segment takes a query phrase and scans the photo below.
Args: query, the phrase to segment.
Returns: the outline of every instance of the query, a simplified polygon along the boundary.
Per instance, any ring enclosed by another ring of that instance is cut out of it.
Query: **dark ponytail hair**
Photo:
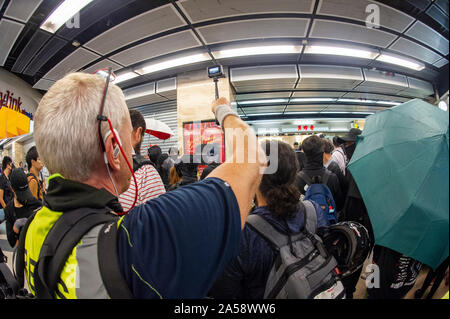
[[[276,216],[289,218],[295,215],[298,210],[300,198],[300,193],[295,182],[298,169],[298,164],[294,150],[286,143],[278,141],[263,142],[262,147],[269,161],[278,161],[277,170],[274,174],[264,174],[259,189],[261,194],[265,197],[269,211]],[[272,158],[270,151],[275,149],[279,150],[277,158]]]

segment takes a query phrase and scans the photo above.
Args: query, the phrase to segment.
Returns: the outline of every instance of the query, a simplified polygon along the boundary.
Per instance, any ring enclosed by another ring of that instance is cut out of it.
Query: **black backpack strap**
[[[6,262],[4,262],[0,261],[0,282],[2,278],[6,281],[7,285],[8,288],[11,289],[11,295],[13,296],[17,295],[18,292],[20,288],[18,282],[12,273]]]
[[[19,242],[16,250],[15,265],[15,275],[21,289],[24,287],[24,283],[25,255],[25,240],[27,231],[30,224],[33,220],[37,212],[35,212],[29,216],[26,223],[22,228],[20,232],[19,238]]]
[[[313,182],[312,179],[305,173],[302,171],[301,170],[298,174],[301,179],[309,186],[314,183]]]
[[[45,191],[44,191],[40,181],[33,173],[29,173],[25,176],[27,176],[27,178],[31,176],[33,180],[34,179],[35,179],[37,183],[38,187],[38,198],[40,193],[42,193],[43,196],[45,193]]]
[[[82,208],[63,213],[54,225],[47,235],[41,248],[40,255],[35,267],[34,276],[35,289],[37,298],[50,299],[54,296],[61,273],[66,261],[73,249],[87,232],[94,227],[117,218],[117,217],[109,213],[110,209],[100,209]]]
[[[289,244],[289,240],[288,235],[281,233],[276,229],[267,221],[262,217],[256,214],[252,214],[247,217],[246,223],[253,229],[263,238],[270,243],[276,248],[278,249],[284,246]]]
[[[133,295],[128,286],[119,268],[119,261],[117,251],[118,225],[117,220],[115,221],[107,222],[102,228],[99,233],[98,240],[98,258],[101,277],[109,295],[113,299],[132,299]]]
[[[324,172],[324,174],[322,176],[322,184],[327,185],[327,183],[331,175],[331,173],[327,168]]]

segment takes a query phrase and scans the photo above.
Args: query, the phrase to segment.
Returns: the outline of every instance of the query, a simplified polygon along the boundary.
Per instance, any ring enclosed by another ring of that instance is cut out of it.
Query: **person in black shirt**
[[[10,178],[11,185],[13,192],[13,199],[7,205],[5,209],[6,229],[8,241],[11,247],[15,247],[19,238],[20,229],[25,223],[28,217],[32,214],[34,210],[42,206],[42,202],[35,198],[32,194],[28,186],[27,178],[22,169],[18,168],[11,171]]]
[[[303,150],[306,156],[306,162],[305,166],[302,170],[309,178],[313,179],[313,177],[318,176],[323,177],[326,170],[323,164],[323,143],[320,137],[314,135],[305,139],[302,144]],[[327,185],[331,192],[336,205],[336,210],[338,211],[342,208],[344,199],[338,178],[332,171],[326,185]],[[306,194],[305,186],[308,184],[297,173],[297,186],[302,195]]]
[[[14,168],[12,160],[9,156],[5,156],[3,159],[2,164],[2,173],[0,177],[0,199],[1,209],[4,209],[9,202],[13,199],[13,194],[11,188],[11,184],[9,178],[9,176],[13,168]]]
[[[295,151],[297,158],[297,159],[299,166],[299,171],[301,171],[306,165],[306,156],[302,150],[302,145],[299,145],[299,146]]]

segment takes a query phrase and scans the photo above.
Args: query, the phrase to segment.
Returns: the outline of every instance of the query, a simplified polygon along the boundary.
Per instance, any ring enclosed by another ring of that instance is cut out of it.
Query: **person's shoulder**
[[[0,179],[0,188],[2,188],[2,189],[6,186],[8,181],[7,177],[3,174],[1,174]]]

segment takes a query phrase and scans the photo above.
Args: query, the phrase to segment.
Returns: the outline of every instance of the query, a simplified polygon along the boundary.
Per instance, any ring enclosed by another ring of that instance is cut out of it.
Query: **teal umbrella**
[[[390,248],[435,268],[449,256],[449,113],[423,101],[416,99],[367,117],[363,133],[357,137],[357,146],[348,167],[353,176],[365,203],[373,229],[376,244]]]

